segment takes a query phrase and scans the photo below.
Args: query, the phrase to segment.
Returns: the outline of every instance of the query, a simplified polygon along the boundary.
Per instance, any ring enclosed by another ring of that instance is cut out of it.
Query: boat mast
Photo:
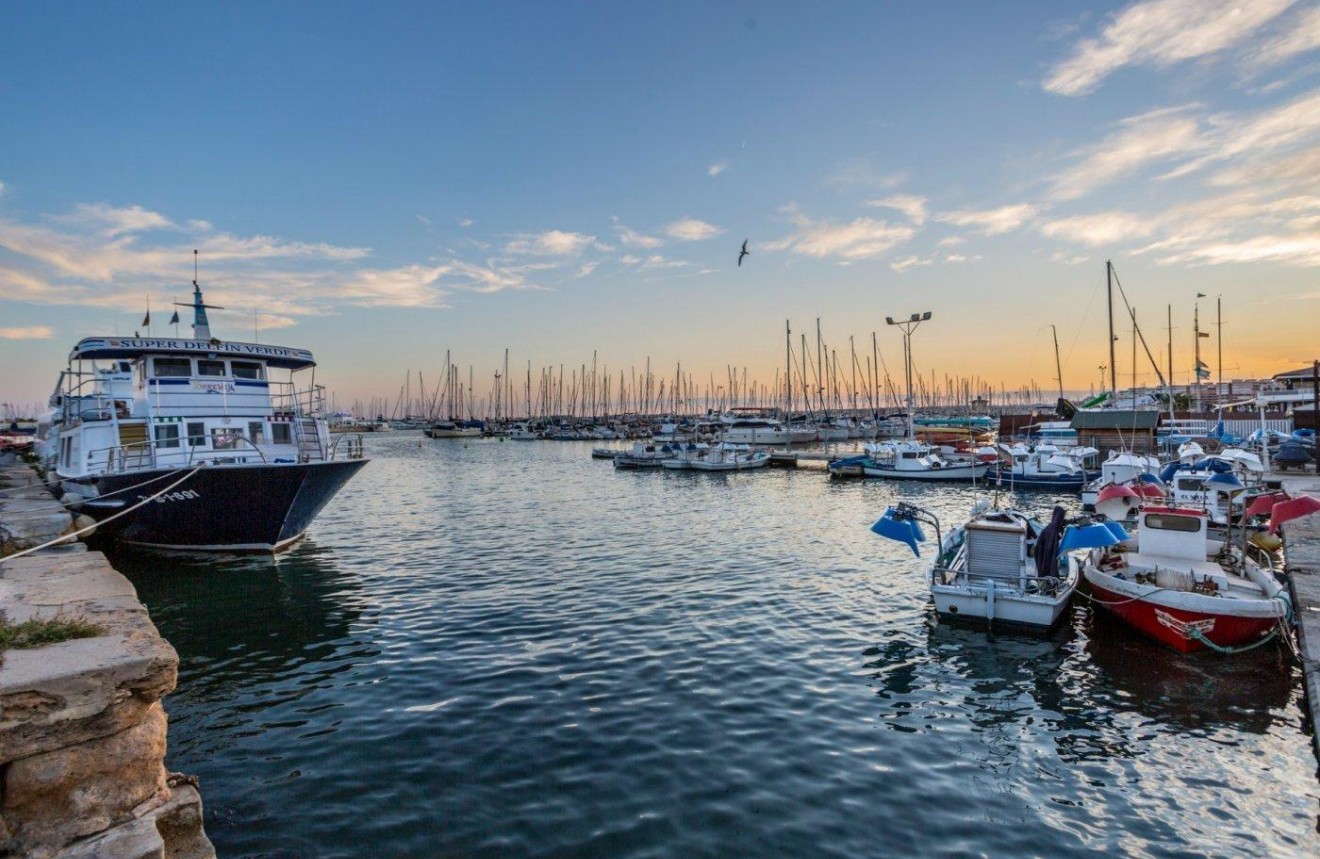
[[[1173,372],[1174,365],[1172,349],[1172,304],[1167,305],[1168,323],[1168,354],[1167,361],[1169,374],[1166,388],[1168,395],[1170,420],[1176,420],[1173,386],[1174,377]]]
[[[785,326],[786,330],[786,374],[785,378],[786,392],[786,409],[785,416],[786,420],[791,418],[793,406],[792,386],[791,382],[792,370],[791,341],[791,331],[790,320],[786,320]]]
[[[1222,296],[1217,296],[1217,319],[1216,323],[1217,333],[1217,374],[1216,402],[1222,402],[1221,395],[1221,391],[1223,383],[1222,364]]]
[[[1059,386],[1059,399],[1064,400],[1064,394],[1062,380],[1061,367],[1057,337],[1057,329],[1055,325],[1050,324],[1053,334],[1054,348],[1056,360],[1056,380]]]
[[[1199,304],[1194,303],[1194,363],[1193,378],[1196,412],[1201,412],[1201,392],[1200,388],[1201,374],[1200,348],[1199,343],[1201,336],[1199,325]]]
[[[1116,397],[1116,382],[1114,334],[1113,303],[1112,299],[1113,285],[1113,272],[1112,261],[1106,260],[1107,284],[1109,340],[1109,361],[1110,391],[1111,397]]]

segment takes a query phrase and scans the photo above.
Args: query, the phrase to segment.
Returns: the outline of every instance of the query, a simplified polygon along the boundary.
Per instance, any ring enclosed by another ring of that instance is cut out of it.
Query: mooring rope
[[[40,545],[0,558],[0,564],[70,540],[94,529],[99,526],[115,520],[151,502],[185,482],[199,471],[201,467],[195,467],[178,480],[139,502],[100,521],[72,533],[63,535]]]

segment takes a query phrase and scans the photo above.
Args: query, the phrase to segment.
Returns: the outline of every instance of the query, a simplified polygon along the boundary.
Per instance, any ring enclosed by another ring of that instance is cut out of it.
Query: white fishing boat
[[[617,469],[646,469],[661,468],[665,459],[672,458],[674,451],[669,445],[646,442],[635,442],[631,449],[612,452],[613,465]]]
[[[1002,459],[992,464],[986,474],[986,480],[1000,485],[1018,488],[1037,488],[1079,491],[1086,485],[1089,476],[1081,463],[1088,457],[1099,453],[1093,448],[1075,448],[1065,451],[1049,444],[1032,445],[1017,444],[1010,446],[1000,446]]]
[[[983,478],[990,465],[974,459],[956,461],[947,458],[932,446],[919,442],[903,440],[864,444],[864,454],[831,462],[828,467],[832,475],[860,474],[864,476],[895,479],[938,481],[969,481]]]
[[[1157,457],[1138,454],[1125,451],[1111,451],[1107,458],[1100,466],[1100,475],[1089,482],[1082,492],[1081,500],[1084,509],[1094,509],[1099,492],[1106,487],[1126,484],[1136,479],[1142,474],[1158,475],[1162,466]]]
[[[779,421],[763,417],[731,417],[726,419],[718,437],[720,441],[737,444],[747,444],[777,446],[785,446],[794,443],[794,434]],[[812,440],[816,437],[813,429]]]
[[[472,438],[481,436],[483,430],[478,426],[470,426],[455,420],[436,421],[425,429],[424,433],[427,437],[435,439],[460,438]]]
[[[705,456],[689,461],[689,468],[702,471],[739,471],[768,467],[770,456],[768,452],[755,450],[746,445],[722,443],[710,448]]]
[[[1047,630],[1058,624],[1079,581],[1078,558],[1058,553],[1064,516],[1063,508],[1056,507],[1048,524],[1020,511],[991,509],[987,502],[980,503],[968,521],[941,537],[938,518],[930,511],[903,502],[891,508],[871,527],[876,534],[908,544],[919,557],[919,544],[925,540],[919,522],[935,527],[938,554],[926,571],[926,582],[941,618]]]

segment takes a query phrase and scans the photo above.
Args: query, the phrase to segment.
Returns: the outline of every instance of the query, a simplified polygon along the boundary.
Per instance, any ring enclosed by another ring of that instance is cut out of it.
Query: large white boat
[[[127,544],[193,550],[278,551],[300,538],[320,510],[365,463],[360,435],[330,435],[325,418],[323,388],[313,383],[314,356],[305,349],[219,340],[211,336],[201,290],[194,287],[194,338],[92,337],[76,343],[51,404],[60,410],[55,471],[63,491],[81,499],[76,508],[101,522],[99,531]]]
[[[424,430],[424,434],[428,437],[436,439],[451,438],[468,438],[479,437],[483,434],[480,426],[470,426],[456,420],[436,421]]]
[[[1123,451],[1111,451],[1106,460],[1100,465],[1100,476],[1089,482],[1082,492],[1081,498],[1083,509],[1094,509],[1100,491],[1106,487],[1124,485],[1139,478],[1143,474],[1158,475],[1161,468],[1160,460],[1156,457]]]
[[[817,439],[815,428],[810,431],[810,438],[806,438],[806,433],[794,432],[775,419],[762,417],[733,417],[725,420],[723,427],[719,433],[720,441],[738,444],[784,446],[794,443],[800,438],[810,441]]]
[[[992,509],[982,501],[968,521],[941,537],[938,519],[927,510],[903,502],[891,508],[871,527],[876,534],[908,544],[919,557],[918,544],[925,539],[918,522],[935,526],[939,553],[926,571],[926,581],[939,615],[943,618],[1048,630],[1058,624],[1079,581],[1078,558],[1058,553],[1064,516],[1063,508],[1056,507],[1048,524],[1019,511]]]

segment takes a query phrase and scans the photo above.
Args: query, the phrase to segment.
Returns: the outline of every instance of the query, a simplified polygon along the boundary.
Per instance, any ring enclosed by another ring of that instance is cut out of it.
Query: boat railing
[[[330,447],[328,461],[333,461],[341,455],[340,446],[344,446],[342,453],[345,459],[361,459],[365,456],[364,439],[362,433],[342,433],[337,435]]]
[[[291,382],[271,382],[269,388],[271,405],[274,412],[298,416],[304,416],[320,418],[325,415],[325,386],[316,385],[306,388],[299,389]]]
[[[133,469],[166,465],[177,463],[180,468],[188,468],[204,464],[230,464],[238,457],[247,457],[249,448],[265,465],[269,462],[265,453],[257,443],[239,430],[229,434],[227,441],[235,445],[243,445],[243,450],[223,451],[199,451],[201,441],[206,441],[207,435],[189,436],[179,439],[151,439],[89,450],[87,455],[89,463],[94,462],[98,454],[106,454],[108,473],[121,473]],[[186,447],[188,455],[161,454],[162,450],[173,451],[181,445]]]

